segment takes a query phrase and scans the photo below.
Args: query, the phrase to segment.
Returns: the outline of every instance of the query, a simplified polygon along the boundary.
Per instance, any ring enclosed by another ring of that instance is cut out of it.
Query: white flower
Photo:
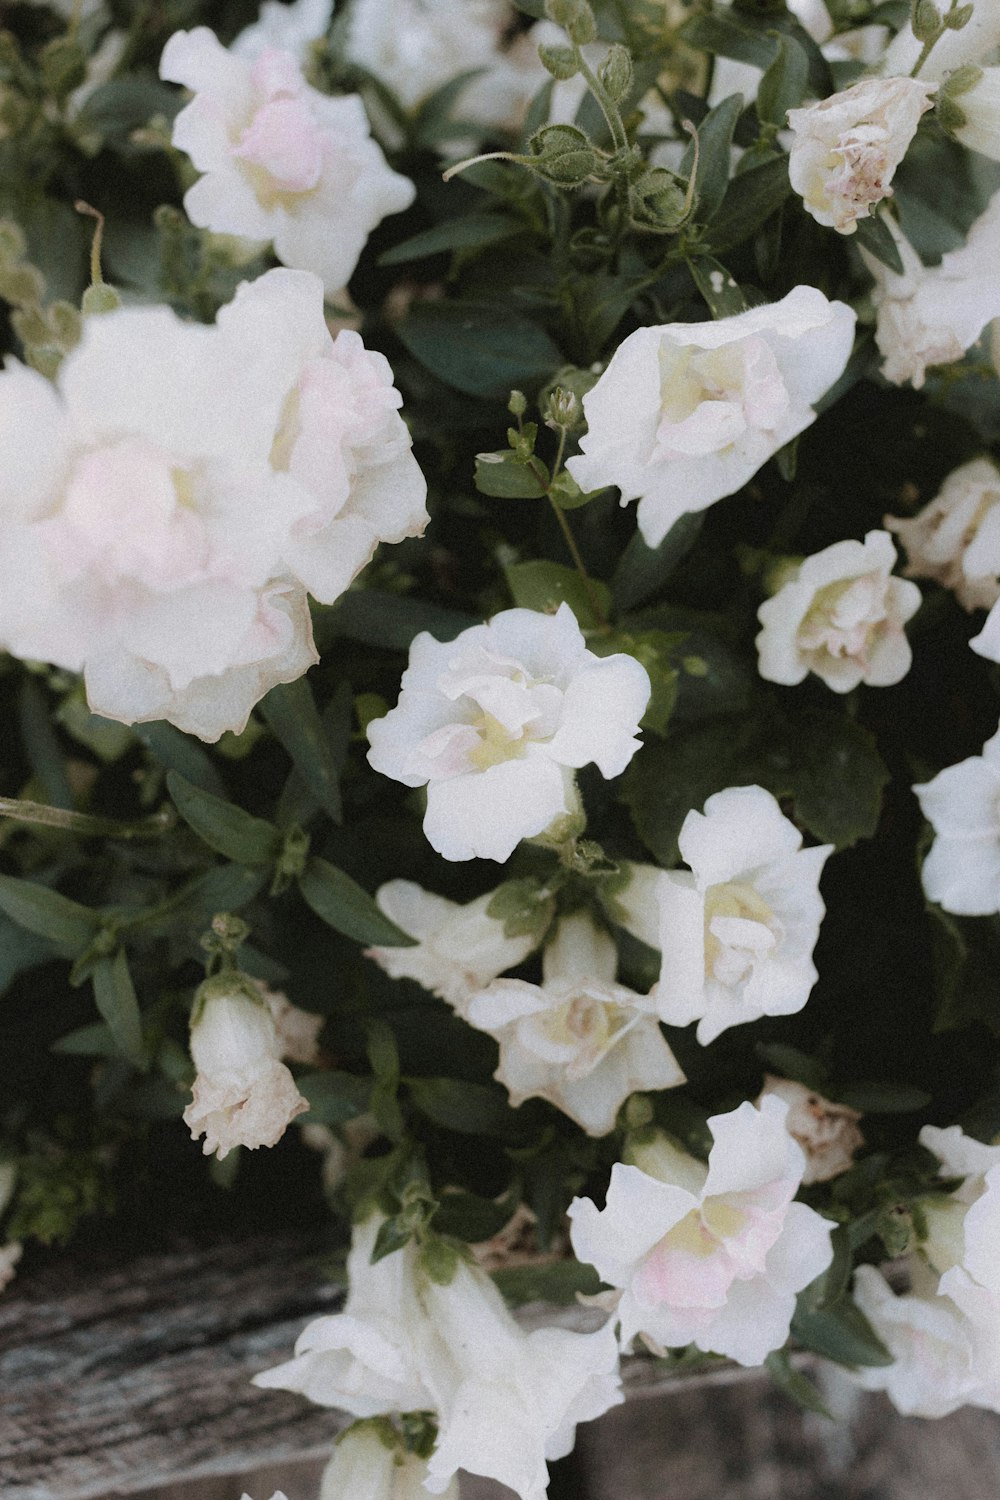
[[[1000,597],[1000,471],[992,460],[980,457],[957,468],[946,479],[938,495],[913,518],[884,517],[885,527],[900,537],[907,554],[906,576],[932,578],[953,591],[965,609],[990,608]]]
[[[280,1045],[272,1013],[252,983],[235,974],[222,974],[206,981],[199,989],[191,1017],[190,1048],[197,1072],[192,1091],[192,1100],[182,1115],[194,1138],[205,1135],[204,1152],[223,1158],[238,1145],[252,1149],[276,1144],[293,1118],[308,1108],[308,1102],[300,1095],[289,1070],[280,1061]]]
[[[854,234],[858,218],[869,218],[872,206],[891,194],[891,181],[915,134],[921,115],[931,107],[935,87],[917,79],[899,77],[883,79],[868,78],[813,105],[788,111],[788,124],[793,133],[789,151],[789,174],[792,187],[803,199],[805,208],[817,222],[845,234]]]
[[[865,1142],[858,1125],[861,1114],[848,1106],[828,1100],[814,1090],[792,1080],[766,1075],[764,1088],[759,1100],[771,1095],[783,1100],[789,1105],[786,1127],[805,1153],[806,1165],[802,1180],[804,1185],[832,1180],[852,1167],[854,1154]]]
[[[412,183],[389,168],[379,147],[371,137],[363,104],[359,96],[329,97],[307,84],[293,54],[271,47],[252,59],[224,48],[207,27],[172,34],[159,62],[161,78],[189,87],[195,95],[174,121],[172,144],[188,154],[202,177],[185,193],[184,206],[193,224],[221,233],[273,244],[276,257],[286,265],[318,273],[329,296],[339,292],[350,279],[369,234],[385,216],[408,208],[416,193]]]
[[[896,1296],[877,1268],[860,1265],[855,1272],[853,1290],[855,1301],[895,1360],[890,1366],[857,1368],[853,1378],[867,1390],[884,1390],[901,1414],[928,1417],[943,1417],[975,1399],[981,1387],[972,1328],[959,1307],[947,1296],[938,1295],[934,1279],[913,1261],[914,1292]]]
[[[774,1098],[764,1098],[758,1110],[750,1103],[708,1120],[714,1142],[707,1166],[661,1140],[651,1161],[661,1175],[654,1177],[635,1165],[615,1164],[603,1211],[587,1199],[575,1199],[569,1209],[572,1245],[579,1260],[594,1264],[603,1280],[624,1290],[617,1310],[624,1348],[640,1333],[664,1349],[694,1344],[747,1365],[758,1365],[786,1340],[797,1294],[826,1269],[832,1260],[831,1225],[805,1205],[793,1201],[804,1167],[803,1153],[785,1129],[786,1105]]]
[[[354,1424],[337,1438],[332,1457],[321,1477],[319,1500],[426,1500],[428,1492],[425,1486],[427,1467],[423,1460],[402,1450],[394,1439],[394,1430],[387,1424],[385,1433],[377,1420]],[[456,1478],[444,1492],[447,1500],[459,1500],[459,1486]]]
[[[346,59],[381,81],[407,109],[413,110],[432,93],[465,72],[485,69],[488,76],[472,79],[460,98],[459,111],[465,118],[478,119],[475,95],[499,61],[504,33],[514,15],[508,0],[353,0],[348,17],[343,49]]]
[[[12,653],[83,672],[91,711],[128,723],[164,718],[208,740],[243,729],[253,705],[275,684],[296,679],[316,660],[305,590],[331,603],[369,560],[378,542],[420,533],[426,521],[425,484],[411,453],[388,363],[347,330],[332,341],[324,323],[322,284],[310,273],[278,270],[240,288],[213,328],[183,323],[166,308],[120,310],[87,320],[81,344],[63,361],[55,386],[12,360],[0,380],[0,640]]]
[[[638,524],[648,546],[656,546],[681,514],[701,510],[740,489],[774,453],[816,420],[813,406],[842,374],[851,351],[856,316],[844,303],[830,301],[814,287],[798,286],[781,301],[713,322],[672,324],[636,329],[618,348],[604,373],[583,400],[589,430],[581,442],[581,455],[568,459],[567,468],[584,491],[617,485],[624,504],[639,497]]]
[[[376,893],[377,906],[402,930],[419,941],[412,947],[373,947],[365,951],[392,979],[412,978],[465,1015],[468,999],[499,974],[520,964],[538,944],[531,934],[506,937],[503,923],[486,913],[495,891],[462,905],[425,890],[413,882],[398,879],[383,884]]]
[[[432,846],[449,859],[487,858],[505,862],[521,839],[536,836],[577,810],[573,771],[593,760],[606,778],[620,775],[638,747],[637,730],[650,693],[649,676],[635,658],[622,654],[599,658],[588,650],[571,609],[564,603],[554,616],[520,608],[508,610],[444,643],[423,632],[413,642],[397,708],[369,725],[369,761],[375,769],[411,787],[428,785],[424,831]]]
[[[941,1176],[964,1178],[958,1187],[942,1204],[931,1200],[924,1205],[928,1222],[928,1235],[922,1248],[937,1271],[944,1274],[957,1265],[976,1282],[1000,1299],[1000,1146],[989,1146],[967,1135],[956,1125],[944,1129],[926,1125],[920,1132],[920,1142],[941,1160]]]
[[[913,787],[924,815],[934,828],[935,838],[923,865],[922,878],[926,896],[949,912],[969,916],[986,915],[1000,911],[1000,729],[983,746],[982,754],[945,768],[929,782]]]
[[[254,980],[253,984],[269,1009],[274,1023],[280,1058],[305,1065],[316,1065],[319,1059],[318,1040],[326,1019],[321,1015],[305,1011],[291,1003],[284,993],[270,990],[264,983]]]
[[[324,36],[329,27],[333,11],[333,0],[295,0],[290,5],[279,0],[263,0],[257,21],[241,31],[234,40],[231,51],[239,56],[253,60],[269,50],[275,49],[290,53],[300,64],[305,62],[312,43]]]
[[[946,29],[920,68],[922,79],[939,80],[965,64],[976,64],[990,57],[1000,45],[1000,10],[993,0],[974,0],[971,18],[960,30]],[[909,22],[898,33],[886,51],[883,70],[888,74],[909,74],[921,56],[923,45],[914,34]],[[942,3],[938,10],[945,11],[949,8]]]
[[[706,800],[704,814],[693,810],[685,818],[679,838],[680,852],[692,872],[661,872],[654,891],[659,908],[660,976],[656,991],[659,1017],[670,1025],[683,1026],[698,1020],[697,1040],[705,1046],[727,1029],[769,1015],[789,1015],[804,1008],[817,976],[811,957],[825,908],[817,887],[832,845],[803,849],[801,832],[781,812],[775,797],[758,786],[725,789]]]
[[[802,682],[811,671],[837,693],[847,693],[863,682],[879,688],[897,683],[907,674],[913,657],[903,628],[919,607],[922,598],[917,584],[891,576],[897,557],[890,535],[884,531],[868,531],[864,541],[840,541],[805,559],[757,613],[763,628],[756,638],[759,672],[764,679],[791,686]]]
[[[944,255],[939,266],[927,269],[892,219],[885,217],[903,261],[903,275],[893,272],[862,248],[861,254],[876,281],[872,296],[877,312],[876,342],[885,360],[881,372],[892,384],[912,383],[917,390],[923,386],[928,368],[955,362],[974,344],[988,323],[1000,314],[1000,282],[993,272],[1000,249],[1000,193],[996,194],[970,229],[965,245]]]
[[[321,1405],[339,1406],[360,1417],[426,1409],[437,1414],[439,1433],[424,1488],[435,1494],[447,1494],[459,1468],[498,1480],[526,1500],[544,1500],[548,1478],[545,1460],[562,1457],[571,1450],[576,1423],[593,1419],[622,1400],[614,1334],[610,1324],[589,1335],[545,1327],[526,1334],[513,1321],[494,1285],[483,1271],[460,1262],[449,1284],[434,1282],[423,1269],[413,1241],[372,1265],[370,1261],[381,1220],[376,1216],[356,1227],[348,1260],[349,1290],[345,1312],[310,1323],[297,1343],[295,1360],[255,1377],[255,1385],[300,1391]]]
[[[632,1091],[675,1087],[686,1080],[661,1033],[654,1001],[616,983],[617,952],[613,940],[582,912],[561,919],[542,956],[542,985],[498,979],[470,999],[465,1015],[471,1024],[494,1035],[500,1046],[500,1061],[495,1076],[507,1089],[514,1107],[534,1096],[547,1099],[593,1136],[605,1135],[613,1129],[619,1108]]]
[[[946,81],[943,92],[947,102],[946,122],[949,133],[965,146],[995,160],[1000,160],[1000,66],[976,67],[968,77],[956,78],[954,92]]]

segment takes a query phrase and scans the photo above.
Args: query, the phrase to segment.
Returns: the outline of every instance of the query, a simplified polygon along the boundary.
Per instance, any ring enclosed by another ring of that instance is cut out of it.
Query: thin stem
[[[919,56],[909,76],[916,79],[934,48],[941,39],[948,28],[942,25],[938,31],[924,42]],[[958,0],[951,0],[948,15],[957,8]]]
[[[102,837],[126,839],[158,837],[172,828],[177,820],[172,807],[165,806],[156,813],[140,819],[120,820],[71,811],[28,800],[0,797],[0,816],[31,825],[53,827],[88,837]]]
[[[74,207],[77,212],[95,219],[96,225],[92,240],[90,256],[90,265],[91,283],[95,286],[103,285],[103,277],[101,263],[102,242],[105,223],[104,214],[82,199],[75,202]]]
[[[575,60],[580,71],[595,98],[608,126],[614,146],[618,149],[627,147],[628,140],[620,112],[609,96],[598,78],[585,59],[580,48],[574,44]]]

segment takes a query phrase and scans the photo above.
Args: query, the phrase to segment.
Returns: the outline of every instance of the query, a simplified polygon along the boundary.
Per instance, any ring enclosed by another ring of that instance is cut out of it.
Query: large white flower
[[[968,1136],[957,1125],[946,1128],[926,1126],[920,1131],[920,1142],[941,1160],[941,1176],[963,1178],[957,1189],[942,1203],[930,1202],[925,1205],[928,1233],[923,1249],[936,1270],[943,1275],[957,1265],[978,1284],[1000,1299],[1000,1146],[990,1146]]]
[[[884,517],[885,527],[900,537],[907,554],[906,576],[932,578],[953,591],[965,609],[990,608],[1000,597],[1000,471],[991,459],[980,457],[960,466],[947,477],[938,495],[912,518]]]
[[[620,775],[638,747],[637,730],[650,693],[649,676],[635,659],[622,653],[600,658],[588,650],[572,610],[564,603],[554,616],[519,608],[509,610],[443,644],[424,632],[413,641],[397,708],[369,725],[369,761],[375,769],[411,787],[428,785],[424,832],[435,849],[452,861],[476,857],[505,861],[521,839],[539,835],[577,806],[572,772],[593,760],[606,778]]]
[[[190,1048],[197,1071],[191,1101],[182,1115],[194,1138],[205,1135],[203,1152],[223,1158],[238,1145],[252,1149],[277,1144],[291,1120],[308,1108],[289,1071],[281,1062],[281,1044],[270,1007],[253,983],[238,975],[221,975],[206,981],[197,994],[191,1018]]]
[[[431,93],[467,72],[476,70],[487,75],[470,81],[461,98],[458,109],[463,118],[479,119],[475,95],[501,61],[502,40],[514,14],[508,0],[353,0],[348,16],[344,38],[344,55],[348,61],[360,67],[383,83],[407,109],[414,109]]]
[[[540,986],[514,979],[498,979],[470,999],[465,1014],[471,1024],[492,1034],[500,1045],[500,1061],[495,1077],[507,1088],[514,1107],[533,1096],[547,1099],[593,1136],[610,1133],[622,1102],[634,1091],[675,1087],[686,1080],[659,1028],[655,1001],[616,983],[617,953],[613,940],[583,911],[561,919],[542,957],[543,980]]]
[[[440,1434],[428,1464],[425,1488],[435,1494],[447,1493],[459,1468],[498,1480],[526,1500],[544,1500],[548,1476],[545,1460],[563,1457],[572,1447],[576,1424],[596,1417],[622,1400],[615,1337],[610,1323],[590,1335],[543,1327],[527,1334],[515,1324],[491,1280],[479,1269],[460,1262],[450,1283],[436,1283],[424,1272],[414,1242],[371,1265],[370,1260],[381,1220],[377,1216],[356,1227],[348,1262],[349,1290],[345,1312],[310,1323],[298,1341],[294,1360],[255,1377],[256,1385],[300,1391],[321,1405],[338,1406],[360,1416],[427,1409],[436,1413]]]
[[[917,584],[891,576],[897,555],[888,532],[875,530],[866,534],[864,542],[846,539],[806,558],[757,612],[763,628],[756,638],[760,676],[786,686],[801,683],[811,671],[837,693],[847,693],[863,682],[876,688],[898,683],[908,671],[913,656],[903,627],[920,606],[921,594]]]
[[[789,1106],[786,1127],[805,1153],[806,1164],[802,1179],[803,1185],[832,1180],[851,1168],[855,1152],[865,1143],[858,1124],[862,1114],[848,1106],[828,1100],[816,1091],[790,1079],[767,1075],[760,1099],[770,1095],[781,1099]]]
[[[389,365],[349,331],[332,341],[324,322],[322,284],[308,272],[273,271],[240,289],[213,327],[182,323],[168,308],[124,309],[87,320],[80,345],[63,361],[55,386],[12,360],[0,379],[0,642],[15,654],[83,672],[92,711],[128,723],[164,718],[208,740],[244,727],[252,707],[274,684],[296,679],[316,660],[305,589],[331,603],[367,562],[378,542],[420,533],[426,521],[424,481],[412,456]]]
[[[289,53],[301,64],[306,60],[310,46],[324,35],[329,27],[334,8],[333,0],[295,0],[290,5],[279,0],[263,0],[257,21],[243,29],[234,40],[231,50],[240,57],[255,59],[268,50],[276,49]]]
[[[660,976],[656,991],[659,1016],[669,1024],[682,1026],[698,1020],[697,1040],[705,1046],[730,1027],[756,1020],[764,1015],[794,1014],[805,1006],[817,976],[811,957],[825,908],[818,888],[823,866],[833,847],[828,845],[802,849],[802,833],[783,815],[775,798],[761,787],[726,788],[706,800],[704,812],[690,811],[682,825],[678,847],[691,872],[660,872],[648,891],[658,908],[658,945],[662,955]],[[641,937],[650,928],[648,919],[637,926],[631,916],[627,924]]]
[[[922,114],[931,108],[935,86],[915,78],[866,79],[813,105],[788,111],[788,123],[793,135],[789,150],[789,174],[792,187],[803,198],[804,206],[816,221],[846,235],[856,232],[857,219],[869,217],[873,206],[891,194],[891,181],[912,140]]]
[[[360,96],[329,97],[307,84],[294,54],[271,46],[252,58],[225,48],[207,27],[172,34],[159,62],[161,78],[189,87],[195,96],[174,120],[172,144],[188,154],[202,177],[185,193],[184,204],[190,220],[199,227],[273,245],[276,256],[286,265],[318,273],[329,296],[345,288],[370,233],[386,215],[408,208],[416,193],[412,182],[391,170],[371,133]]]
[[[861,253],[875,280],[872,296],[877,311],[876,342],[884,358],[882,373],[892,384],[912,383],[918,390],[925,382],[927,368],[956,362],[974,344],[988,323],[1000,314],[1000,282],[993,272],[1000,249],[1000,193],[996,193],[969,231],[965,245],[944,255],[939,266],[927,268],[891,218],[886,219],[902,258],[903,275],[890,270],[863,248]]]
[[[597,384],[583,399],[589,429],[581,442],[581,453],[566,463],[573,477],[585,492],[617,485],[624,504],[639,498],[638,523],[647,544],[656,546],[681,514],[701,510],[740,489],[774,453],[815,421],[814,405],[844,371],[852,346],[856,315],[843,303],[830,301],[815,287],[798,286],[781,301],[717,321],[639,328],[622,342]]]
[[[531,933],[507,937],[502,922],[488,915],[487,909],[495,893],[491,892],[465,904],[453,902],[410,881],[398,879],[383,884],[376,893],[377,906],[403,931],[417,940],[415,946],[399,947],[374,946],[365,952],[373,960],[392,978],[412,978],[466,1016],[468,999],[500,974],[524,961],[537,944]]]
[[[728,1356],[745,1365],[758,1365],[786,1340],[797,1294],[828,1267],[832,1258],[831,1225],[805,1205],[793,1201],[804,1170],[804,1155],[785,1127],[787,1105],[770,1096],[756,1109],[750,1102],[708,1121],[714,1141],[707,1166],[661,1139],[647,1155],[635,1152],[650,1169],[618,1163],[613,1167],[604,1210],[599,1211],[589,1199],[575,1198],[569,1209],[572,1245],[579,1260],[594,1264],[603,1280],[624,1290],[617,1310],[624,1348],[640,1333],[664,1349],[695,1343],[699,1348]]]
[[[914,786],[922,811],[935,830],[935,838],[922,867],[922,881],[928,898],[956,915],[977,916],[1000,912],[1000,729],[984,745],[982,753],[944,769],[929,782]]]

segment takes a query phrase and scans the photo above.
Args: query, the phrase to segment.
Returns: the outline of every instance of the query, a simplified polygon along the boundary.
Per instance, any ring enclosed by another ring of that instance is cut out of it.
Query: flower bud
[[[948,77],[941,89],[937,105],[938,118],[944,129],[963,145],[995,160],[1000,160],[1000,66],[982,67],[968,65],[957,70]]]
[[[916,0],[913,12],[911,24],[914,35],[922,43],[934,40],[939,36],[943,28],[942,16],[932,0]]]
[[[614,44],[598,71],[598,76],[610,96],[616,103],[621,101],[627,94],[631,86],[633,77],[633,68],[631,56],[626,48],[619,44]]]
[[[542,64],[552,77],[560,81],[565,81],[575,76],[579,70],[574,49],[560,46],[542,44],[539,48],[539,57]]]
[[[595,40],[597,33],[595,20],[590,5],[584,0],[546,0],[545,10],[548,18],[560,25],[566,30],[573,42],[580,46],[584,46]]]
[[[182,1115],[194,1138],[205,1135],[204,1152],[223,1158],[236,1146],[274,1146],[293,1118],[308,1108],[287,1068],[280,1061],[280,1042],[271,1010],[251,981],[231,971],[205,981],[197,993],[192,1013],[190,1047],[197,1072],[192,1091],[192,1100]]]
[[[427,1474],[427,1464],[417,1456],[402,1452],[394,1427],[384,1418],[355,1422],[337,1441],[330,1461],[321,1479],[319,1500],[426,1500],[427,1494],[424,1484]],[[454,1478],[443,1493],[446,1500],[458,1500],[458,1481]]]
[[[552,125],[543,127],[532,136],[530,143],[532,169],[551,182],[564,186],[582,185],[600,166],[600,159],[584,132],[571,125]]]

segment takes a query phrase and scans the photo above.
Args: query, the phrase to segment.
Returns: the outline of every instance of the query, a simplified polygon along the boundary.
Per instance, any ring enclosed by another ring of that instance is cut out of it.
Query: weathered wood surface
[[[266,1500],[281,1487],[291,1500],[313,1500],[339,1417],[288,1394],[255,1390],[250,1375],[288,1356],[298,1332],[310,1317],[337,1309],[341,1294],[324,1274],[322,1242],[267,1238],[236,1246],[150,1257],[99,1273],[72,1264],[18,1281],[0,1301],[0,1495],[5,1500],[238,1500],[244,1489],[256,1500]],[[707,1376],[666,1379],[646,1360],[626,1362],[627,1404],[581,1430],[573,1470],[553,1485],[553,1500],[1000,1500],[1000,1417],[970,1410],[936,1423],[902,1420],[878,1397],[863,1396],[834,1372],[825,1394],[843,1418],[837,1425],[799,1412],[761,1376],[723,1368]],[[462,1500],[509,1500],[509,1492],[483,1481],[467,1480]],[[522,1321],[578,1323],[581,1310],[545,1310],[525,1309]]]

